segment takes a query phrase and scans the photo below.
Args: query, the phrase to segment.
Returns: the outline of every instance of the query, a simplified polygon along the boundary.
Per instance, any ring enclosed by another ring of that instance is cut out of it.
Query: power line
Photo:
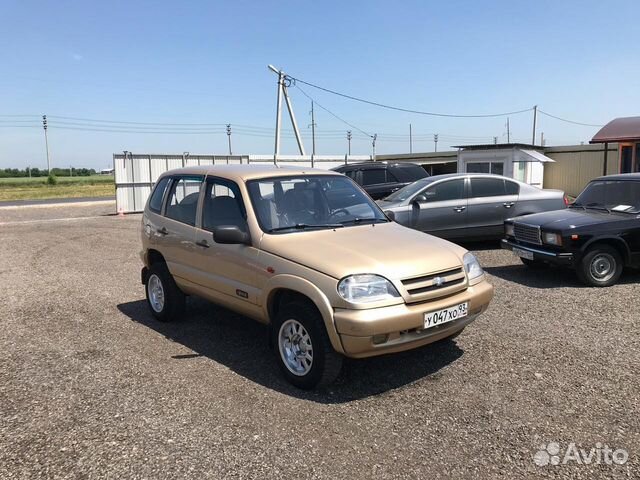
[[[549,117],[565,122],[577,125],[593,127],[602,127],[605,125],[584,123],[566,119],[550,114],[539,109],[538,108],[538,112]]]
[[[410,113],[432,116],[458,118],[485,118],[505,116],[528,112],[533,108],[529,108],[510,112],[491,114],[479,114],[471,115],[449,114],[424,111],[415,110],[398,107],[364,99],[350,95],[342,93],[302,80],[298,78],[287,75],[287,77],[294,82],[294,86],[298,82],[323,91],[349,99],[360,102],[383,108]]]
[[[303,90],[303,89],[294,83],[294,86],[304,95],[309,99],[314,102],[322,109],[337,119],[345,124],[369,137],[373,137],[371,135],[363,130],[352,124],[348,122],[332,112],[328,109],[320,104]]]

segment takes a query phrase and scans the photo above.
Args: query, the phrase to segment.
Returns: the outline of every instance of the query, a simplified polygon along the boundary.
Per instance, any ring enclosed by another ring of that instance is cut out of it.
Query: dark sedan
[[[580,280],[587,285],[601,287],[613,285],[619,278],[625,266],[640,267],[640,173],[601,177],[591,182],[568,209],[515,218],[505,223],[506,238],[502,243],[504,248],[511,250],[528,266],[535,267],[552,264],[574,267]]]

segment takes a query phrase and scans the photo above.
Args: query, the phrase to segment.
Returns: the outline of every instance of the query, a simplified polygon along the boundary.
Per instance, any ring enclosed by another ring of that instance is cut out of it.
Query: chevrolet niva
[[[167,172],[158,179],[145,207],[142,223],[142,278],[150,310],[157,319],[165,322],[181,316],[187,295],[199,296],[268,325],[278,363],[286,378],[297,387],[309,389],[332,382],[340,371],[343,357],[361,358],[407,350],[455,336],[487,309],[494,292],[476,258],[461,247],[392,222],[362,189],[349,178],[337,172],[274,166],[228,165],[184,168]]]

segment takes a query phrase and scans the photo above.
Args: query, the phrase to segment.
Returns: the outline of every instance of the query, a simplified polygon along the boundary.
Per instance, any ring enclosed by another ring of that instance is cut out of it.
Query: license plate
[[[534,258],[533,252],[517,248],[513,248],[512,252],[517,256],[526,259],[531,260],[535,259]]]
[[[467,302],[441,310],[433,312],[428,312],[424,314],[424,329],[429,328],[465,317],[468,315],[468,303]]]

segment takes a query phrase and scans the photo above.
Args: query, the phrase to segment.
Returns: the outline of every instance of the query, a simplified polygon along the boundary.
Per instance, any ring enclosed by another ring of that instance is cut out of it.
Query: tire
[[[520,259],[524,265],[530,268],[535,269],[539,269],[544,268],[547,266],[544,262],[533,260],[526,259],[521,257]]]
[[[160,321],[165,322],[176,320],[183,314],[185,307],[185,296],[176,284],[165,263],[155,263],[149,269],[145,283],[145,288],[147,303],[154,317]]]
[[[315,307],[304,302],[294,301],[283,306],[275,317],[272,329],[272,341],[279,366],[287,380],[296,387],[307,390],[322,386],[326,386],[334,381],[340,372],[342,365],[343,357],[333,349],[322,318]]]
[[[619,252],[614,248],[608,245],[597,245],[588,250],[581,260],[576,270],[579,278],[584,284],[594,287],[607,287],[615,284],[621,276],[624,267],[622,258]]]

